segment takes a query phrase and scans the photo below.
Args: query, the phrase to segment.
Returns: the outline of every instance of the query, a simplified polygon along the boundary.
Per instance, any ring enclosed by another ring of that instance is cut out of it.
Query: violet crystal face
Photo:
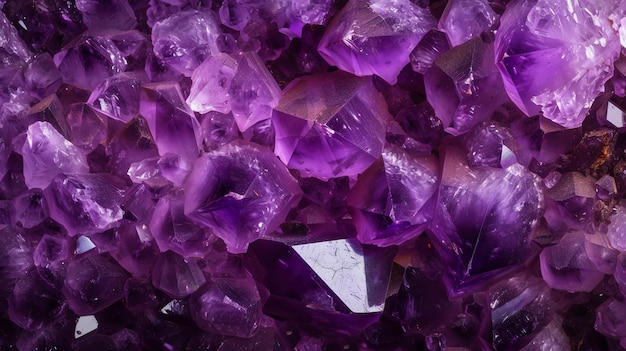
[[[626,350],[626,0],[99,0],[0,0],[0,351],[313,351]]]

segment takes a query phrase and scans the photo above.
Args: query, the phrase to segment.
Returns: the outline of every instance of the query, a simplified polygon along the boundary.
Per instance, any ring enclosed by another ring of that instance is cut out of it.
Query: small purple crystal
[[[183,298],[188,296],[200,288],[206,281],[205,277],[199,266],[199,260],[195,258],[186,259],[179,255],[171,251],[167,251],[159,255],[153,267],[152,278],[153,285],[157,288],[163,291],[173,298]]]

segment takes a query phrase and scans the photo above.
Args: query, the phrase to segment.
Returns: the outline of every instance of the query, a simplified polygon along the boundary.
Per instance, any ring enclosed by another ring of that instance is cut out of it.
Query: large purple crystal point
[[[174,82],[154,83],[143,86],[141,91],[140,112],[145,117],[160,154],[173,153],[189,160],[195,160],[198,156],[201,142],[200,125],[193,113],[185,102],[179,84]]]
[[[77,103],[70,105],[69,111],[66,118],[69,126],[73,144],[83,149],[88,152],[96,149],[98,145],[104,142],[108,137],[107,132],[108,118],[100,113],[90,106],[83,103]]]
[[[480,34],[482,32],[490,29],[497,19],[497,15],[490,6],[487,0],[450,0],[447,4],[439,22],[439,28],[446,33],[451,45],[457,46]]]
[[[9,306],[8,313],[11,320],[26,330],[34,330],[51,323],[56,319],[60,318],[67,311],[67,305],[59,291],[51,287],[45,281],[41,279],[37,270],[32,269],[16,283],[12,294],[9,299]]]
[[[124,185],[119,179],[106,174],[89,174],[87,175],[58,175],[44,192],[52,218],[63,225],[67,230],[70,236],[81,234],[89,235],[104,231],[114,226],[123,217],[123,212],[120,206]]]
[[[33,228],[49,217],[49,210],[41,189],[31,189],[17,197],[13,201],[13,206],[15,219],[15,223],[19,226],[26,228]]]
[[[496,108],[508,100],[502,82],[497,69],[493,62],[493,43],[484,42],[482,37],[477,37],[445,52],[435,60],[434,64],[424,76],[424,81],[428,101],[432,106],[448,132],[454,135],[465,133],[474,126],[490,117]]]
[[[343,8],[330,22],[322,39],[319,44],[318,51],[327,62],[355,75],[362,76],[376,74],[391,84],[395,84],[398,75],[404,66],[409,63],[409,55],[424,35],[436,26],[436,20],[428,11],[407,0],[351,0]]]
[[[30,188],[46,188],[58,174],[62,173],[69,174],[81,174],[88,173],[89,170],[85,156],[79,149],[61,135],[50,123],[44,122],[36,122],[28,127],[26,135],[26,141],[22,148],[22,153],[24,160],[24,174],[26,185]]]
[[[501,25],[496,35],[496,58],[498,66],[504,80],[507,93],[516,105],[529,116],[542,112],[544,116],[557,123],[569,128],[580,126],[593,101],[604,89],[604,85],[613,73],[613,62],[619,57],[620,49],[619,37],[610,20],[621,7],[614,1],[606,1],[601,4],[585,0],[575,1],[575,5],[553,0],[542,0],[538,1],[520,0],[508,6],[500,21]]]
[[[200,328],[219,334],[247,338],[252,336],[259,329],[261,315],[261,299],[255,281],[250,278],[246,279],[218,278],[206,285],[191,296],[190,301],[191,316]]]
[[[215,41],[220,32],[217,24],[211,13],[204,11],[188,10],[179,12],[165,19],[154,24],[152,31],[152,39],[155,55],[173,69],[187,76],[191,76],[193,72],[205,59],[218,52]]]
[[[471,168],[467,166],[465,156],[456,148],[448,146],[445,152],[439,193],[441,204],[431,228],[430,234],[434,245],[447,265],[446,271],[451,295],[463,294],[471,291],[486,283],[489,279],[526,260],[532,252],[531,234],[543,211],[543,196],[540,179],[517,164],[504,169],[483,167]]]
[[[363,243],[384,246],[396,245],[413,238],[424,230],[428,221],[432,220],[434,209],[434,203],[432,199],[437,190],[439,167],[437,159],[430,155],[430,150],[419,150],[425,147],[401,132],[390,130],[387,136],[387,140],[382,155],[382,162],[376,162],[367,171],[360,175],[348,198],[348,203],[353,209],[351,213],[358,233],[357,238]],[[398,124],[389,124],[399,129]]]
[[[381,155],[384,142],[386,123],[391,119],[382,96],[374,89],[370,79],[357,77],[341,72],[304,77],[292,82],[284,91],[273,117],[276,139],[275,153],[291,169],[298,169],[303,176],[313,176],[324,179],[346,176],[355,176],[365,170]]]
[[[95,108],[110,117],[124,122],[128,122],[138,114],[139,110],[140,91],[141,83],[139,77],[127,74],[120,74],[104,80],[96,87],[89,97],[87,102]]]
[[[68,264],[67,271],[67,275],[63,289],[63,293],[72,311],[79,315],[86,315],[95,313],[109,306],[122,298],[124,294],[124,286],[125,282],[128,277],[128,273],[121,267],[109,256],[105,254],[97,255],[88,255],[89,256],[79,258],[72,261]]]
[[[187,102],[191,109],[196,112],[205,113],[212,111],[220,112],[224,114],[229,113],[231,109],[230,102],[230,86],[238,67],[237,59],[227,54],[218,54],[210,57],[195,69],[191,77],[193,83],[191,89]]]
[[[263,235],[277,229],[292,208],[297,204],[301,197],[301,191],[297,183],[289,173],[286,168],[270,151],[244,141],[234,141],[215,151],[205,154],[197,160],[185,186],[185,213],[195,221],[212,228],[215,234],[226,242],[229,251],[235,253],[245,252],[248,244]]]

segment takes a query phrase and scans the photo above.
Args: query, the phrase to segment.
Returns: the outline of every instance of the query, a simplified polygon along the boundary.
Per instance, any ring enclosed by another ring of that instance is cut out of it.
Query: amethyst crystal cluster
[[[626,0],[72,0],[0,1],[0,351],[154,350],[207,351],[626,350]]]

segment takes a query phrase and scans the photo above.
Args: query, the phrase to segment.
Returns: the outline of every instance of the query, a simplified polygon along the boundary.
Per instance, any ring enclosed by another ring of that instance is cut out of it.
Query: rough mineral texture
[[[567,351],[620,351],[626,347],[626,0],[0,0],[0,351]]]

